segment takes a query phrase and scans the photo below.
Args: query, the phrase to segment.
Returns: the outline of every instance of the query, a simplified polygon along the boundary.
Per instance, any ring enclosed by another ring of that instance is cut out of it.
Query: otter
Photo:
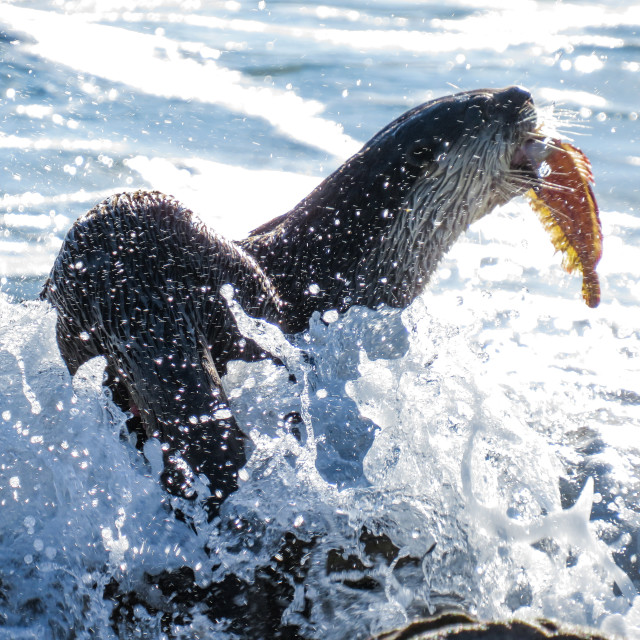
[[[538,179],[527,148],[541,137],[536,132],[536,112],[531,94],[521,87],[468,91],[430,101],[406,112],[384,128],[289,212],[259,227],[240,242],[232,242],[207,229],[192,212],[171,197],[153,191],[113,194],[74,223],[65,240],[41,295],[57,309],[57,342],[71,375],[88,359],[101,355],[107,360],[107,382],[118,405],[137,414],[146,435],[162,440],[166,466],[162,481],[170,492],[193,498],[194,474],[206,476],[211,492],[207,507],[214,514],[224,499],[237,488],[237,471],[246,463],[245,435],[232,414],[220,380],[229,360],[269,358],[255,343],[241,335],[221,294],[222,286],[232,284],[236,299],[248,314],[274,323],[290,335],[305,329],[313,312],[334,309],[343,312],[353,305],[405,307],[424,289],[443,255],[470,224],[527,189]]]

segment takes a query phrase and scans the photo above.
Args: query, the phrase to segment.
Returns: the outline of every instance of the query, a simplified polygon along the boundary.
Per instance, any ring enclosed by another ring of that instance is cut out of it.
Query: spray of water
[[[173,607],[147,577],[187,567],[202,590],[232,578],[253,586],[273,566],[286,594],[280,624],[296,625],[307,637],[361,638],[454,605],[485,618],[548,616],[612,630],[635,629],[634,584],[612,559],[620,543],[605,536],[603,523],[589,519],[595,499],[593,480],[584,481],[581,494],[569,504],[560,490],[568,453],[557,445],[553,419],[539,415],[534,393],[527,402],[504,381],[498,385],[477,342],[479,317],[458,326],[447,321],[447,304],[439,317],[427,309],[428,299],[418,300],[406,311],[353,309],[344,315],[313,316],[308,331],[292,339],[265,323],[247,317],[226,288],[224,296],[242,332],[283,362],[231,363],[224,383],[235,414],[251,435],[254,451],[240,475],[240,489],[224,503],[220,518],[208,525],[192,504],[189,525],[175,518],[176,503],[160,487],[161,453],[153,440],[141,454],[128,440],[125,419],[102,389],[103,360],[90,361],[71,381],[56,350],[53,313],[40,303],[16,304],[2,298],[0,324],[3,390],[0,459],[0,579],[5,627],[15,637],[57,629],[58,638],[75,625],[79,637],[112,638],[115,601],[103,597],[111,590],[135,593],[142,603],[133,609],[136,626],[150,637],[162,637],[162,616]],[[178,638],[196,633],[233,637],[233,625],[210,618],[201,602],[170,627]],[[585,401],[579,394],[566,407]]]

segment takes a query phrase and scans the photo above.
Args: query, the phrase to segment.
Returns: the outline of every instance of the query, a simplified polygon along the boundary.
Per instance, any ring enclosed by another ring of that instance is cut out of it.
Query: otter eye
[[[422,165],[423,173],[424,177],[427,177],[434,173],[438,167],[438,162],[434,160],[426,163]]]

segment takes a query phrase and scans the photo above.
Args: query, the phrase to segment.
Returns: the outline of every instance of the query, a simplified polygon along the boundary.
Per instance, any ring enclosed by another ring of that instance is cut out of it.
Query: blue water
[[[640,452],[640,248],[639,181],[640,9],[616,2],[338,2],[319,5],[291,2],[111,2],[0,3],[0,379],[0,638],[57,637],[115,637],[109,621],[114,605],[101,592],[113,578],[134,592],[144,591],[144,573],[189,565],[202,585],[230,574],[247,577],[278,552],[284,531],[317,541],[303,586],[283,617],[315,638],[365,637],[431,611],[436,605],[456,603],[485,619],[546,616],[640,638],[638,503]],[[124,418],[102,393],[100,360],[71,382],[56,351],[53,314],[35,298],[72,221],[112,191],[154,187],[181,198],[214,228],[234,238],[285,211],[388,121],[420,102],[458,89],[526,85],[541,109],[552,106],[562,134],[584,150],[592,162],[605,239],[601,265],[602,305],[591,311],[581,302],[579,279],[563,273],[547,237],[525,202],[516,200],[474,226],[447,257],[428,291],[406,313],[355,311],[328,326],[317,321],[294,345],[314,354],[312,371],[293,352],[291,368],[300,367],[297,385],[273,364],[233,365],[224,383],[242,423],[249,424],[255,447],[239,492],[228,501],[222,523],[241,517],[260,526],[260,535],[194,521],[199,534],[169,516],[157,478],[157,452],[146,450],[147,462],[119,437]],[[371,563],[358,540],[362,527],[389,537],[403,554],[423,561],[398,568],[376,559],[377,591],[354,590],[326,571],[326,558],[337,549]],[[233,637],[198,610],[173,627],[177,637]],[[304,446],[282,428],[282,417],[293,410],[306,415]],[[159,615],[140,608],[138,626],[143,637],[162,638]]]

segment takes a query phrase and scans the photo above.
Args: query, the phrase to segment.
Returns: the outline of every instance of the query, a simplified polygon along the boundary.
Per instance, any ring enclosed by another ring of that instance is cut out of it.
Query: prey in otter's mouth
[[[237,472],[245,463],[245,436],[231,413],[220,380],[230,359],[253,360],[269,356],[240,333],[220,291],[229,282],[247,314],[273,322],[290,334],[305,329],[313,312],[334,309],[344,311],[353,305],[406,307],[424,289],[441,258],[468,226],[500,204],[543,184],[538,172],[544,157],[539,148],[542,140],[531,95],[519,86],[503,89],[470,91],[434,100],[410,110],[385,127],[292,210],[253,231],[246,239],[233,243],[206,229],[189,210],[162,193],[142,191],[113,195],[76,221],[67,236],[42,294],[58,310],[57,335],[60,350],[71,373],[93,356],[106,356],[108,381],[117,403],[126,410],[136,407],[145,435],[161,439],[165,456],[164,482],[168,490],[183,496],[193,495],[193,474],[206,476],[213,496],[207,501],[212,514],[237,485]]]

